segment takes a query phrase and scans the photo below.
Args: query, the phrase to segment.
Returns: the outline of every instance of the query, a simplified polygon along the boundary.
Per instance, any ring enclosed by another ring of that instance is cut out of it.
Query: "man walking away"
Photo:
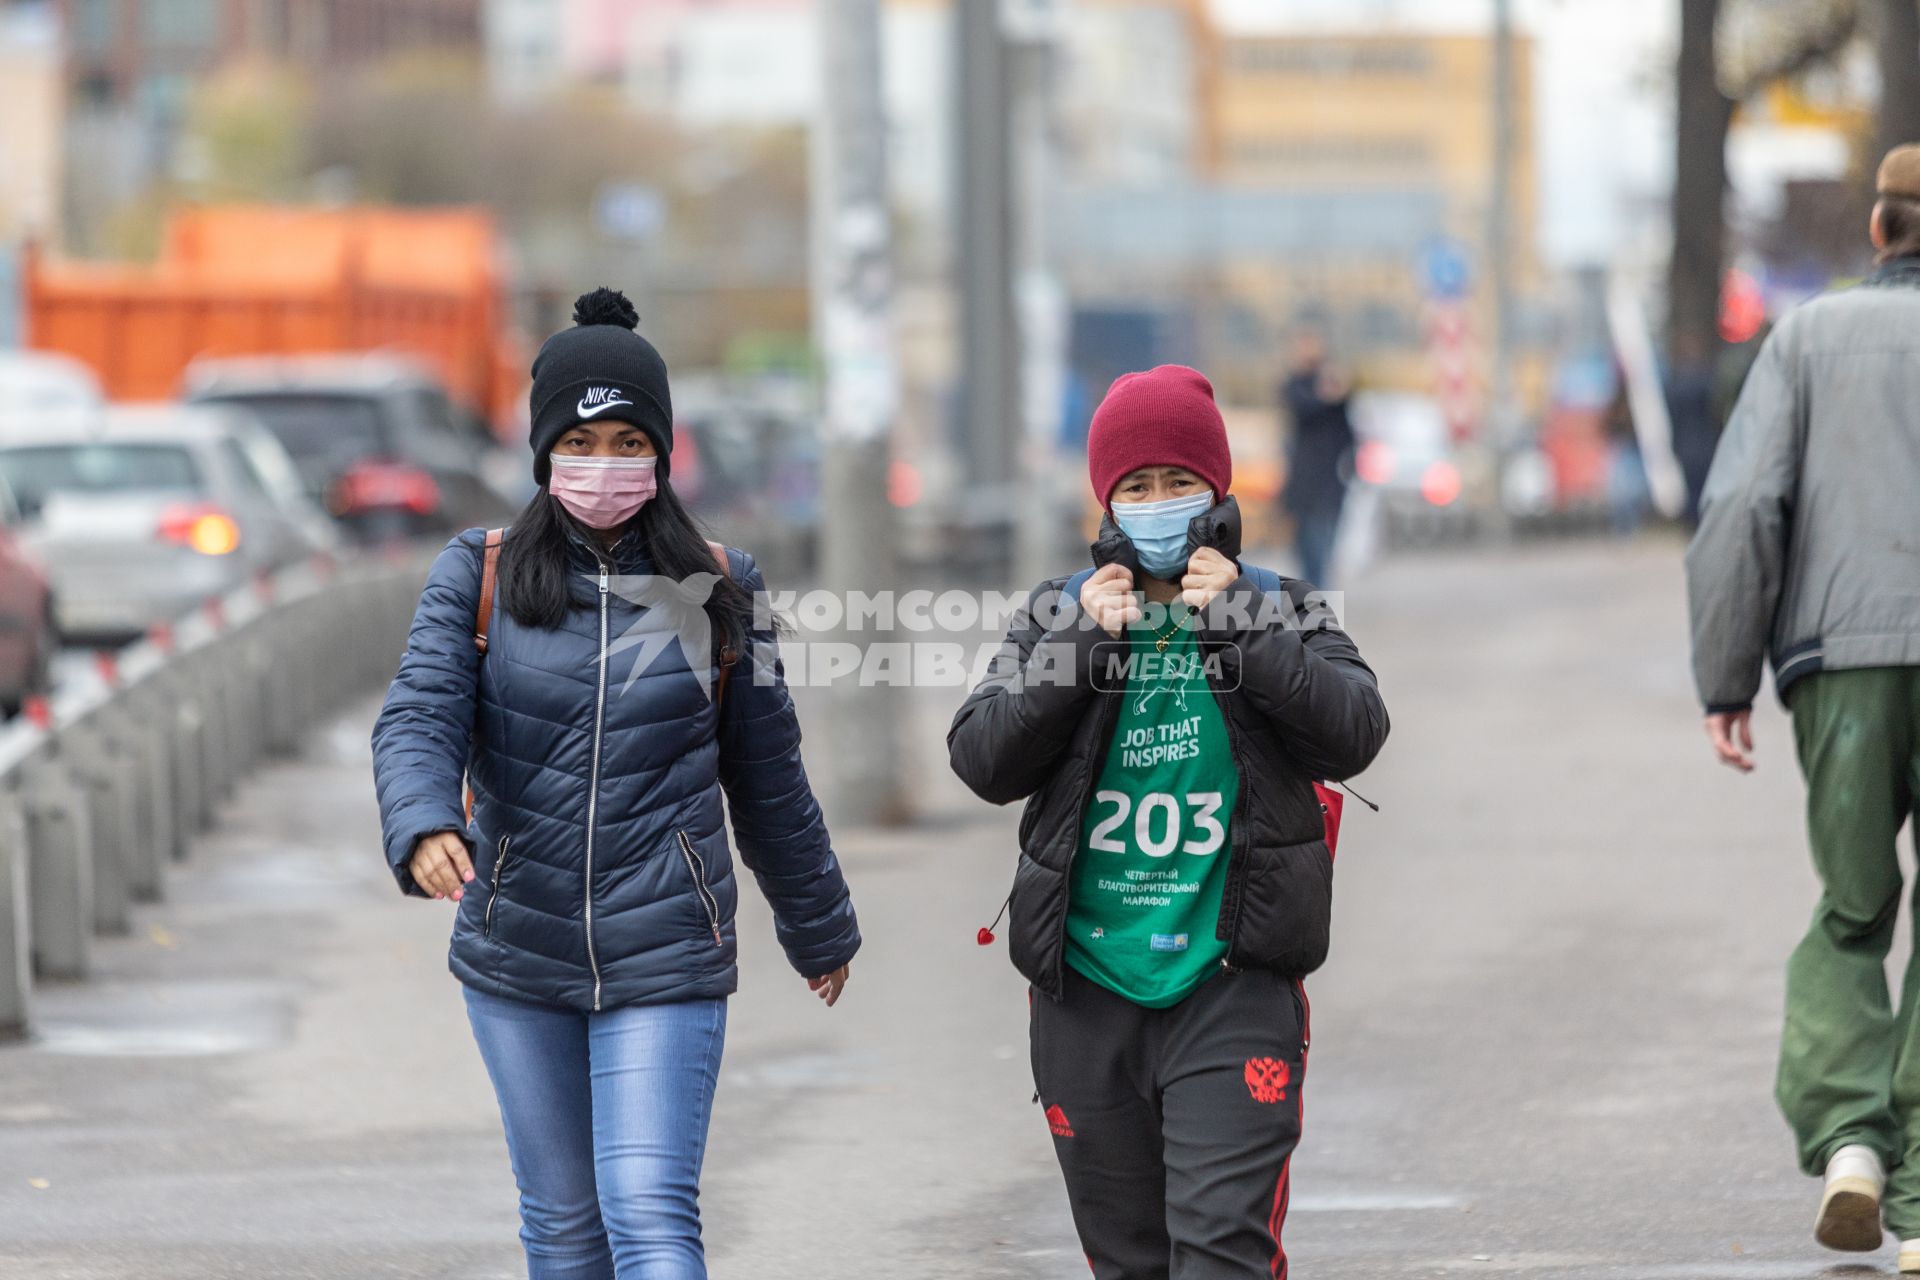
[[[1354,447],[1354,432],[1347,412],[1351,389],[1347,380],[1327,366],[1324,340],[1316,331],[1306,330],[1297,340],[1293,370],[1282,385],[1282,401],[1292,426],[1283,503],[1295,522],[1296,549],[1302,565],[1302,577],[1315,587],[1328,587],[1328,571],[1346,491],[1346,480],[1341,471]]]
[[[1721,761],[1744,772],[1754,768],[1750,715],[1765,653],[1771,658],[1777,691],[1791,711],[1799,759],[1808,783],[1808,838],[1823,890],[1808,932],[1790,958],[1777,1094],[1806,1173],[1826,1177],[1815,1236],[1830,1248],[1865,1251],[1880,1247],[1883,1224],[1901,1240],[1900,1272],[1920,1275],[1920,950],[1907,968],[1900,1004],[1892,1006],[1884,967],[1903,886],[1894,840],[1920,800],[1920,296],[1920,145],[1906,145],[1884,158],[1870,228],[1881,265],[1862,285],[1811,301],[1787,318],[1767,340],[1720,443],[1704,491],[1700,527],[1687,554],[1695,675],[1713,745]]]

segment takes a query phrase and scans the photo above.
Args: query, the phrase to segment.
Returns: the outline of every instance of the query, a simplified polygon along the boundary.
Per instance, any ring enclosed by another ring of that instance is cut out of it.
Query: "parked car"
[[[0,711],[7,715],[17,714],[28,696],[50,692],[53,664],[59,648],[49,579],[43,561],[20,538],[20,513],[9,488],[0,482]]]
[[[823,447],[814,416],[771,395],[705,385],[696,378],[689,378],[684,393],[677,382],[673,487],[695,515],[719,535],[753,546],[771,576],[790,577],[811,570],[819,521]]]
[[[97,376],[86,365],[66,355],[47,351],[0,351],[0,415],[98,407],[105,401]]]
[[[1370,390],[1354,396],[1352,414],[1357,440],[1353,465],[1357,491],[1375,495],[1387,538],[1397,544],[1425,544],[1463,536],[1473,528],[1474,512],[1462,463],[1453,445],[1444,411],[1432,397],[1415,393]]]
[[[366,354],[208,359],[197,362],[187,371],[185,391],[191,403],[240,405],[257,415],[292,455],[310,495],[336,517],[359,542],[446,536],[466,527],[504,524],[517,507],[487,481],[485,459],[496,445],[484,422],[456,407],[429,373],[408,360],[384,354]]]
[[[339,533],[303,491],[293,464],[275,438],[243,411],[228,407],[152,405],[0,418],[0,472],[17,506],[21,540],[47,565],[52,581],[55,625],[64,638],[99,643],[127,639],[243,584],[256,575],[339,546]]]

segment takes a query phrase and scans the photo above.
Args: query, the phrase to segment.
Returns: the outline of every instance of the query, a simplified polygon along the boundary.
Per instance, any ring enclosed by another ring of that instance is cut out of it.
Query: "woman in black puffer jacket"
[[[1390,729],[1374,673],[1309,585],[1242,558],[1228,436],[1209,381],[1190,367],[1164,366],[1118,378],[1093,417],[1088,438],[1089,481],[1106,514],[1087,569],[1039,585],[948,732],[951,765],[967,785],[990,803],[1026,801],[1008,910],[1010,957],[1031,984],[1030,1035],[1034,1075],[1084,1251],[1097,1280],[1224,1280],[1289,1273],[1282,1241],[1310,1039],[1304,978],[1326,959],[1331,916],[1332,856],[1316,780],[1343,780],[1368,767]]]
[[[481,529],[459,534],[437,558],[418,605],[405,655],[372,734],[387,860],[405,893],[457,902],[449,959],[499,1099],[520,1196],[530,1280],[689,1280],[706,1276],[697,1209],[698,1176],[724,1035],[725,998],[737,988],[734,918],[738,889],[722,815],[723,791],[743,860],[774,907],[777,934],[794,966],[829,1006],[837,1000],[860,939],[847,889],[801,763],[797,724],[770,627],[755,618],[763,581],[750,556],[705,542],[667,483],[673,430],[666,369],[624,297],[604,289],[579,300],[575,327],[551,337],[533,366],[532,443],[539,491],[493,552]]]

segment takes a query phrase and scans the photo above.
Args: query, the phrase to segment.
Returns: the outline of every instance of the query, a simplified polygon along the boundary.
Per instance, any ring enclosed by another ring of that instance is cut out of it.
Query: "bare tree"
[[[1877,114],[1876,145],[1872,160],[1875,164],[1888,150],[1903,143],[1920,142],[1920,4],[1914,0],[1875,0],[1873,37],[1882,86]]]
[[[1676,171],[1672,211],[1673,247],[1669,270],[1668,342],[1670,354],[1710,352],[1717,348],[1720,289],[1725,262],[1726,141],[1735,109],[1769,87],[1834,58],[1854,38],[1860,13],[1852,0],[1681,0],[1681,28],[1677,73]]]

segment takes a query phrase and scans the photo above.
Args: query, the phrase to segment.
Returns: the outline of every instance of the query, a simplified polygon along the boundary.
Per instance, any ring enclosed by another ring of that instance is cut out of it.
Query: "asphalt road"
[[[1677,545],[1654,541],[1400,559],[1351,584],[1348,625],[1378,670],[1395,723],[1393,741],[1359,788],[1385,807],[1377,816],[1351,804],[1338,871],[1333,959],[1310,983],[1316,1031],[1288,1242],[1296,1277],[1468,1276],[1742,1280],[1890,1274],[1892,1249],[1860,1260],[1824,1253],[1810,1240],[1816,1185],[1798,1174],[1770,1093],[1782,966],[1813,901],[1786,721],[1769,705],[1758,715],[1762,770],[1742,780],[1712,763],[1689,696]],[[317,735],[303,759],[261,773],[128,937],[103,943],[95,982],[42,988],[38,1038],[0,1051],[0,1276],[58,1280],[314,1277],[492,1280],[521,1275],[512,1189],[496,1114],[444,961],[446,911],[398,897],[381,867],[368,770],[369,701]],[[924,821],[910,832],[837,831],[869,940],[842,1006],[825,1011],[785,967],[754,894],[743,913],[744,986],[734,1005],[703,1201],[714,1276],[1077,1280],[1084,1275],[1025,1061],[1025,991],[1000,948],[974,945],[1010,879],[1015,814],[973,803],[945,773],[942,733],[957,691],[919,697],[913,765]]]

